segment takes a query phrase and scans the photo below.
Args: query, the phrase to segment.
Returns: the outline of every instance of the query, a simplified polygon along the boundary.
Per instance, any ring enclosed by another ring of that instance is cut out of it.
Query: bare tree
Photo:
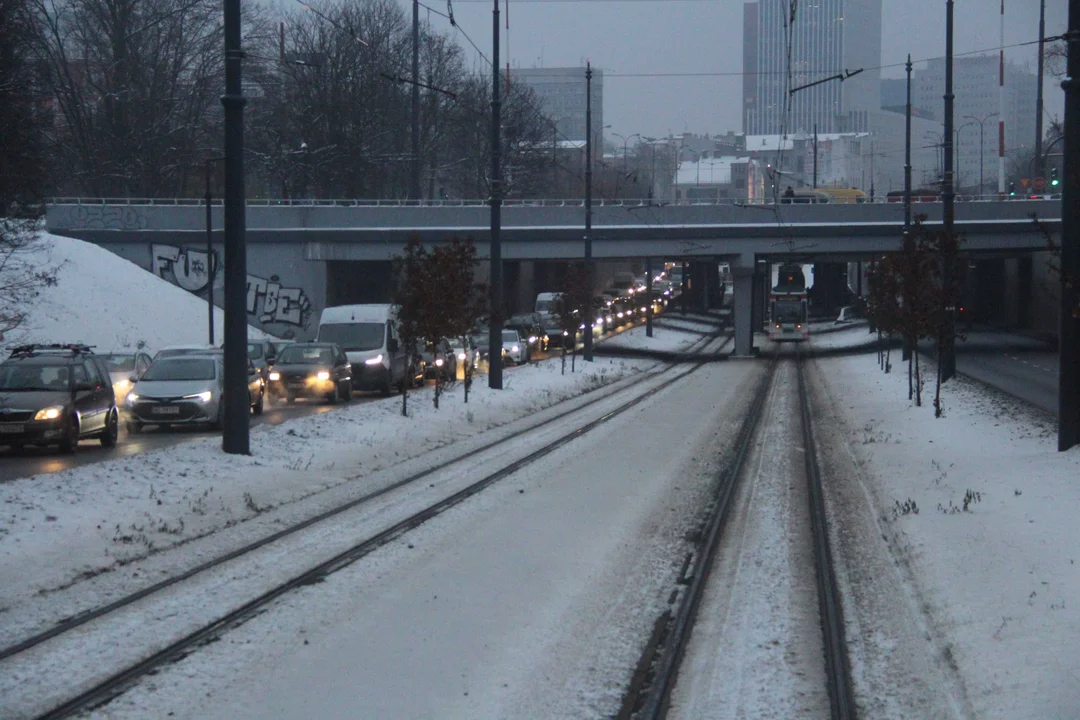
[[[49,256],[50,244],[41,238],[36,219],[10,219],[0,219],[0,342],[10,338],[11,332],[22,325],[43,288],[57,285],[58,272],[63,263],[54,263]]]
[[[46,182],[47,172],[42,129],[47,123],[47,118],[41,109],[40,90],[36,81],[32,52],[36,29],[30,13],[28,0],[0,0],[0,217],[5,216],[12,202],[33,203],[39,199]]]

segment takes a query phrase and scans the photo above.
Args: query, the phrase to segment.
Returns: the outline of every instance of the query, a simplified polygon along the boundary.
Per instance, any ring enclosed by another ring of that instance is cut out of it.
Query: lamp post
[[[215,340],[214,317],[214,290],[213,285],[216,272],[212,233],[212,199],[211,186],[212,164],[225,159],[222,155],[217,157],[208,158],[204,161],[205,169],[205,200],[206,208],[205,221],[207,252],[207,288],[209,344],[214,346]]]
[[[972,120],[978,123],[980,129],[979,176],[979,195],[982,196],[984,189],[984,132],[984,122],[991,118],[998,116],[999,113],[995,112],[987,115],[980,119],[980,118],[970,115],[965,115],[964,118]]]
[[[624,160],[622,172],[626,174],[627,168],[628,144],[629,139],[636,137],[641,138],[640,133],[635,133],[628,136],[624,136],[618,133],[612,133],[612,135],[623,140],[624,153],[623,158]],[[619,179],[617,175],[616,184],[615,195],[618,196]]]
[[[966,127],[974,125],[976,123],[970,122],[961,125],[954,131],[955,145],[955,165],[956,169],[955,173],[954,190],[959,190],[961,187],[961,180],[962,176],[960,170],[960,144],[959,140],[960,136],[960,131]]]

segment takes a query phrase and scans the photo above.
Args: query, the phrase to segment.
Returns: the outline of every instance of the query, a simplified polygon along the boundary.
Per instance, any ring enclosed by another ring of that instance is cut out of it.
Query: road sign
[[[1029,185],[1030,183],[1030,179],[1028,178],[1021,178],[1020,183],[1022,187],[1026,189]]]
[[[1046,185],[1046,181],[1043,177],[1039,176],[1032,180],[1032,186],[1035,190],[1040,191],[1044,189]]]

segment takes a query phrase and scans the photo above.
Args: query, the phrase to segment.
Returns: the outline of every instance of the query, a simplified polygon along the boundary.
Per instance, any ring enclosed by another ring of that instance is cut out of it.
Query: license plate
[[[178,415],[181,409],[177,406],[159,406],[151,408],[151,413],[155,415]]]
[[[0,424],[0,434],[20,434],[24,432],[24,425],[20,423],[21,424]]]
[[[292,387],[304,387],[305,383],[301,380],[294,380],[289,382],[289,386]]]

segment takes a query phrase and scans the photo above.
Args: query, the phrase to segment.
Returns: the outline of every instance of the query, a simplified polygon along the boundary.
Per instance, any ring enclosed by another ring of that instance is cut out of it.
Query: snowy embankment
[[[0,500],[8,510],[0,521],[0,575],[19,580],[0,587],[0,607],[34,625],[29,615],[38,615],[41,593],[72,587],[103,574],[110,574],[142,558],[199,540],[200,552],[216,554],[236,545],[236,537],[215,545],[216,534],[279,508],[307,517],[325,509],[325,504],[344,501],[333,491],[362,494],[393,483],[417,469],[403,467],[407,460],[453,445],[439,456],[453,455],[470,440],[563,401],[659,367],[653,360],[598,359],[584,370],[563,375],[557,362],[508,369],[504,376],[504,391],[491,391],[478,376],[466,405],[461,382],[442,395],[440,410],[432,408],[432,388],[409,393],[409,417],[400,416],[401,397],[344,407],[277,426],[260,426],[251,432],[252,456],[224,456],[216,438],[201,439],[175,447],[51,474],[22,479],[0,486]],[[695,335],[683,334],[681,348],[701,340]],[[5,623],[10,633],[21,634],[14,623]]]
[[[169,344],[206,343],[208,315],[206,301],[104,249],[83,241],[42,232],[40,242],[27,257],[36,266],[57,267],[57,285],[42,288],[22,326],[6,334],[0,348],[23,343],[84,343],[95,347],[99,354],[122,348],[133,348],[141,344],[153,352]],[[215,326],[220,344],[224,325],[224,312],[215,307]],[[264,332],[249,326],[249,337],[267,337]]]
[[[943,386],[944,419],[933,418],[933,368],[924,368],[926,384],[923,408],[908,401],[907,372],[896,354],[893,373],[882,374],[872,353],[856,357],[821,359],[815,363],[822,389],[823,435],[835,435],[833,466],[850,468],[850,479],[841,471],[825,476],[833,527],[841,549],[849,542],[862,567],[848,567],[844,610],[857,622],[864,607],[877,606],[880,620],[898,615],[888,603],[899,603],[910,610],[912,638],[882,626],[875,641],[852,649],[863,696],[876,717],[938,717],[937,710],[899,708],[890,697],[909,692],[912,703],[941,694],[937,708],[951,708],[950,715],[1000,719],[1080,717],[1080,608],[1075,601],[1080,592],[1080,447],[1058,454],[1054,427],[1049,417],[961,377]],[[869,557],[880,554],[891,558],[876,574],[866,567]],[[896,663],[923,671],[899,672]],[[929,659],[912,660],[911,648]]]

